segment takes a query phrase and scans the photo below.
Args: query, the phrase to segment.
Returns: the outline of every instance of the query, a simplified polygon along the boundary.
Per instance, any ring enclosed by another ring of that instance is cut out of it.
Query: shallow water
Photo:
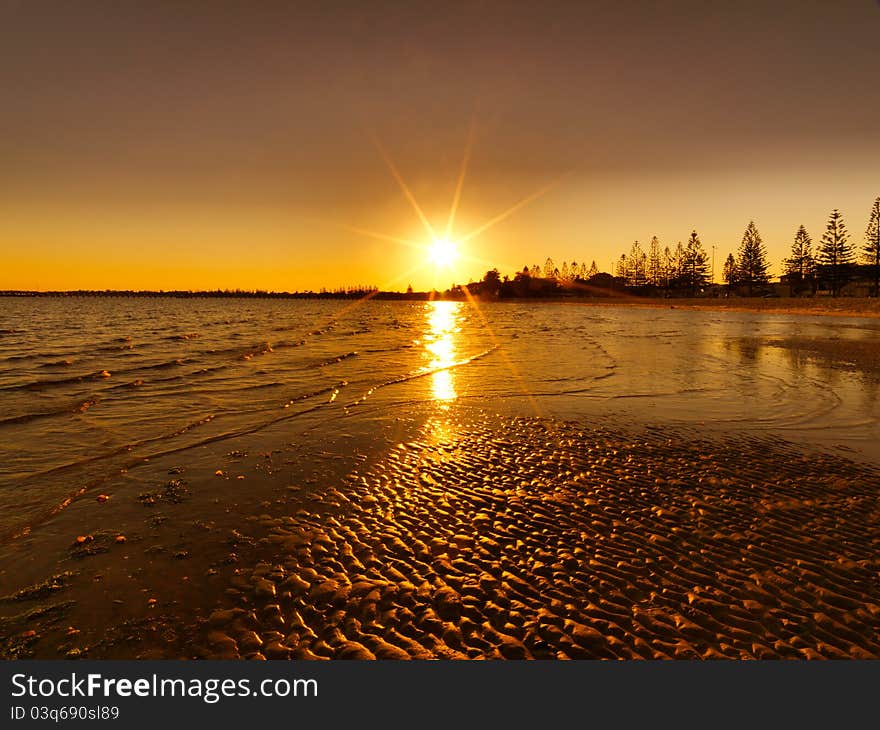
[[[846,361],[847,344],[874,341],[878,336],[876,320],[785,315],[547,304],[490,304],[475,308],[459,302],[412,303],[226,299],[67,298],[5,299],[0,304],[0,530],[9,536],[44,519],[72,495],[98,487],[106,477],[171,452],[181,454],[206,444],[229,441],[275,426],[305,438],[322,439],[323,427],[364,414],[380,419],[406,414],[413,406],[435,408],[439,414],[459,404],[478,404],[516,415],[549,415],[631,425],[682,423],[714,428],[773,432],[801,444],[845,448],[872,461],[880,460],[880,410],[878,369]],[[838,340],[842,357],[821,357],[791,346],[791,341]]]

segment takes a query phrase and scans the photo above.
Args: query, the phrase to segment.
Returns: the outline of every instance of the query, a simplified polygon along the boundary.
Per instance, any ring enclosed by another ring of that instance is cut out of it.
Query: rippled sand
[[[880,516],[877,471],[834,456],[805,453],[784,442],[744,437],[719,441],[654,429],[637,435],[534,419],[516,419],[449,431],[427,430],[424,439],[397,446],[387,457],[333,487],[318,490],[293,514],[260,517],[257,544],[230,576],[231,585],[194,640],[195,656],[218,658],[398,659],[419,658],[575,658],[864,658],[880,656]]]

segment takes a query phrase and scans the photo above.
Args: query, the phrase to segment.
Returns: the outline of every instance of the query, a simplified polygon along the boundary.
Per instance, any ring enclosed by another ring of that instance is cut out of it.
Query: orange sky
[[[856,243],[860,243],[872,201],[880,192],[880,89],[875,78],[880,64],[880,6],[863,1],[711,4],[689,1],[657,3],[393,3],[313,5],[213,3],[197,11],[178,3],[78,4],[0,3],[0,81],[5,103],[0,121],[0,289],[149,288],[232,288],[288,290],[372,284],[385,288],[442,287],[480,277],[491,263],[506,273],[546,259],[593,261],[604,271],[636,238],[645,245],[653,234],[672,247],[696,228],[709,252],[715,243],[717,271],[752,218],[764,237],[775,274],[801,222],[818,242],[830,209],[840,207]],[[422,243],[428,236],[372,140],[378,136],[434,226],[444,228],[471,126],[475,140],[454,231],[460,236],[555,180],[553,189],[462,247],[471,256],[454,271],[434,271],[423,250],[352,232],[351,226]]]

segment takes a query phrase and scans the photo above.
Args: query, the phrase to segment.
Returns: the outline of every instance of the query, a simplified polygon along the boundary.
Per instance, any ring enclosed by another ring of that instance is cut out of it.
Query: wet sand
[[[863,297],[827,297],[805,298],[793,297],[765,298],[757,297],[652,299],[629,296],[623,296],[606,299],[569,300],[565,303],[574,303],[587,306],[606,307],[627,306],[645,308],[675,308],[708,311],[732,311],[850,317],[861,317],[876,318],[880,317],[880,299]]]
[[[428,420],[416,438],[332,475],[292,484],[283,455],[230,453],[223,475],[187,473],[186,487],[171,477],[163,489],[139,494],[138,520],[153,524],[117,544],[118,528],[99,531],[66,547],[68,568],[0,598],[2,649],[5,657],[355,659],[880,658],[880,471],[835,455],[806,452],[784,441],[756,437],[704,438],[695,431],[662,429],[616,430],[534,418],[484,417],[468,420]],[[236,481],[246,475],[251,503],[242,494],[223,519],[200,525],[192,516]]]
[[[257,565],[236,571],[222,603],[211,613],[194,643],[196,656],[213,658],[402,659],[866,658],[880,656],[880,510],[876,501],[880,473],[837,457],[805,454],[785,442],[745,438],[708,442],[692,434],[652,431],[636,435],[532,419],[515,419],[499,425],[478,425],[397,446],[384,460],[352,474],[342,485],[318,491],[294,514],[259,521],[266,532],[249,556]]]

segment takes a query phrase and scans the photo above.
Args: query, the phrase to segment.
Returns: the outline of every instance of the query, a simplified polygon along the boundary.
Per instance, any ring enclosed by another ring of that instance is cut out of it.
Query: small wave
[[[463,366],[483,358],[499,349],[500,345],[494,345],[488,349],[472,356],[443,366],[432,368],[426,368],[410,374],[381,383],[371,388],[360,398],[348,404],[349,406],[353,406],[363,402],[378,389],[426,377],[439,372],[450,370]]]
[[[366,353],[373,354],[393,352],[398,352],[402,350],[411,349],[417,346],[411,343],[404,343],[393,347],[383,348],[370,348],[365,350]]]
[[[191,422],[172,432],[123,444],[107,452],[59,465],[46,469],[28,474],[24,479],[33,479],[64,472],[83,466],[108,459],[123,453],[130,452],[135,449],[151,443],[160,442],[180,436],[196,428],[211,422],[215,419],[215,414],[210,414],[196,421]],[[140,457],[132,463],[139,463],[144,457]]]
[[[193,377],[207,375],[226,370],[230,367],[226,365],[217,365],[219,366],[206,367],[191,371],[188,373],[180,374],[162,378],[156,378],[146,381],[152,384],[167,383],[177,381],[183,381]],[[135,383],[141,385],[145,384],[143,380],[138,379]],[[126,387],[132,385],[129,382]]]
[[[193,362],[193,358],[178,358],[176,359],[162,362],[151,365],[139,366],[124,372],[133,372],[139,370],[152,370],[163,369],[185,365]]]
[[[0,419],[0,426],[26,423],[40,419],[82,413],[98,403],[97,398],[89,398],[85,400],[77,402],[75,405],[54,410],[36,412],[7,417]]]
[[[244,348],[240,346],[234,347],[209,349],[199,354],[215,357],[224,357],[229,356],[235,359],[248,360],[258,355],[268,354],[275,351],[272,344],[268,342],[256,343]]]
[[[87,381],[95,381],[117,376],[145,371],[162,370],[182,366],[193,362],[193,358],[179,358],[171,360],[120,369],[95,371],[83,374],[60,378],[39,379],[34,381],[5,387],[0,390],[40,390]]]
[[[135,380],[124,383],[119,384],[108,388],[108,390],[125,389],[129,389],[138,387],[143,386],[145,381],[141,379],[135,379]]]
[[[134,348],[134,344],[127,340],[122,342],[122,344],[112,344],[94,347],[92,351],[99,352],[113,352],[131,350]]]
[[[342,380],[336,384],[313,391],[299,395],[289,401],[283,405],[283,408],[287,408],[295,403],[323,395],[330,394],[333,401],[341,389],[342,388],[348,386],[348,381]]]
[[[46,368],[67,367],[73,365],[74,360],[68,359],[62,359],[44,363],[38,366],[41,368]]]
[[[245,360],[249,360],[256,356],[275,352],[271,344],[267,342],[255,347],[255,348],[250,351],[246,352],[241,355],[241,359]]]
[[[358,352],[352,351],[324,361],[319,363],[312,367],[324,367],[336,364],[350,358],[358,356]]]
[[[33,352],[13,355],[9,355],[1,360],[5,362],[13,362],[46,358],[64,358],[72,354],[70,351],[50,351],[48,352]]]
[[[103,370],[71,377],[41,380],[0,388],[0,390],[8,391],[29,390],[42,390],[46,388],[66,385],[86,381],[96,381],[113,376],[108,370]]]
[[[151,364],[136,365],[132,367],[121,369],[114,369],[112,374],[116,376],[136,373],[142,371],[163,370],[186,365],[194,362],[194,358],[177,358],[173,359]]]
[[[305,345],[306,341],[304,340],[292,340],[290,341],[284,341],[278,342],[273,345],[274,350],[280,349],[287,348],[299,347]]]

